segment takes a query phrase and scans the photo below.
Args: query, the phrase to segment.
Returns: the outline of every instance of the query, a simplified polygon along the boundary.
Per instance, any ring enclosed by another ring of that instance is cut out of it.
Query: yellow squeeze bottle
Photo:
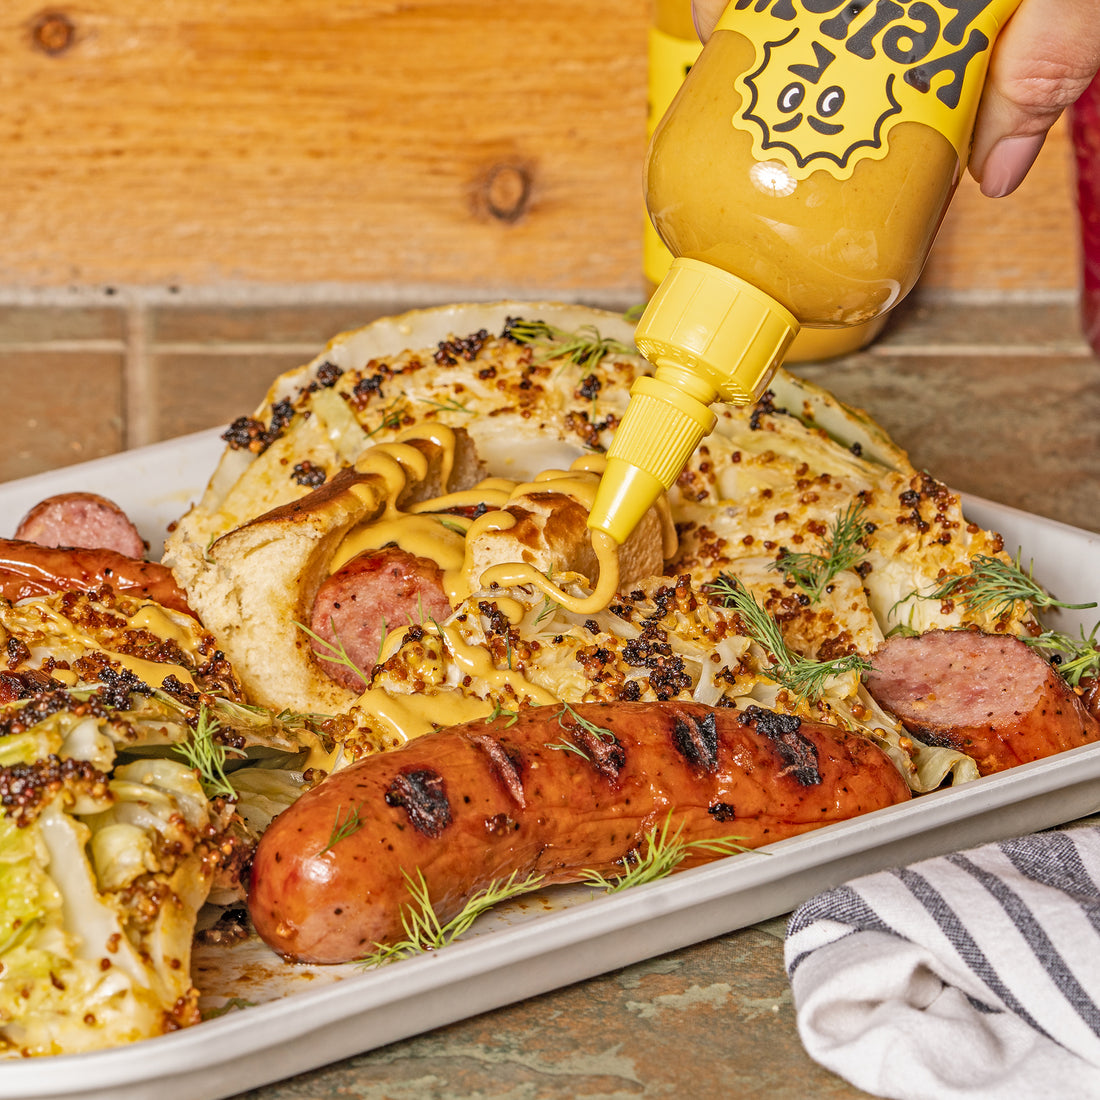
[[[1020,0],[733,0],[651,137],[645,171],[646,204],[654,227],[674,258],[636,328],[635,343],[655,369],[635,382],[626,413],[613,439],[588,526],[621,544],[662,492],[669,489],[717,417],[709,406],[717,400],[742,405],[758,400],[803,325],[827,331],[874,324],[913,288],[964,167],[993,42]]]
[[[693,21],[692,0],[652,0],[648,55],[647,134],[650,138],[703,48]],[[857,351],[872,342],[881,331],[888,317],[884,313],[872,320],[844,328],[823,328],[803,327],[795,338],[786,357],[788,362],[802,362],[830,359]],[[650,218],[646,216],[643,222],[643,271],[650,294],[659,286],[673,260],[673,256],[658,234]]]

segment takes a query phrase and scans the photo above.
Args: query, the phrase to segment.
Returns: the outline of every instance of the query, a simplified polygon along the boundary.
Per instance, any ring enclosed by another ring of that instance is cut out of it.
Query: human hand
[[[969,169],[987,197],[1006,196],[1019,186],[1036,158],[1048,132],[1063,110],[1078,99],[1100,67],[1100,0],[1024,0],[997,38],[991,57],[989,75],[976,120]],[[693,0],[694,21],[702,42],[708,39],[729,0]]]

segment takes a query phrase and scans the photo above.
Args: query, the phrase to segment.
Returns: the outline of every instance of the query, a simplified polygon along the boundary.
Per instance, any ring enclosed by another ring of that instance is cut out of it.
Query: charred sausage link
[[[918,636],[890,638],[872,657],[873,670],[866,678],[867,689],[877,702],[895,714],[913,736],[929,744],[957,749],[973,758],[982,774],[989,774],[1100,739],[1100,724],[1070,687],[1040,655],[1016,637],[967,630],[937,631]]]
[[[76,589],[91,589],[109,583],[116,591],[150,599],[166,607],[192,614],[185,595],[168,568],[158,563],[135,559],[108,549],[51,548],[20,540],[0,539],[0,596],[11,601]]]
[[[909,786],[875,745],[843,730],[754,708],[742,712],[681,703],[616,703],[522,708],[517,717],[473,722],[418,738],[400,750],[372,756],[328,778],[277,818],[261,840],[253,865],[249,905],[255,928],[270,946],[287,957],[326,964],[354,959],[403,935],[402,916],[410,900],[403,872],[421,871],[435,913],[444,921],[459,912],[474,892],[511,875],[542,874],[546,883],[577,881],[589,870],[611,875],[670,814],[686,840],[732,836],[751,848],[909,799]],[[353,817],[356,829],[337,828]]]

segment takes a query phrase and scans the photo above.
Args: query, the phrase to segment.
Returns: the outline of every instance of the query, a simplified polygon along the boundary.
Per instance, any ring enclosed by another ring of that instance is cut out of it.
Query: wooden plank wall
[[[0,288],[246,286],[332,284],[434,292],[512,292],[580,296],[634,293],[640,286],[640,166],[644,150],[648,0],[272,0],[58,0],[4,0],[0,16]],[[1076,284],[1076,229],[1065,127],[1060,127],[1025,187],[1010,200],[984,201],[967,178],[940,236],[924,284],[940,290],[1062,291]]]

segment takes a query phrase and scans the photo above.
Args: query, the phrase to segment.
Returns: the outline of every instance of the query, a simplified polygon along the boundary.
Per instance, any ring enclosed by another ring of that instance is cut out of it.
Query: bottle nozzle
[[[604,531],[622,545],[645,513],[674,482],[703,437],[713,428],[716,418],[708,406],[718,393],[695,375],[684,377],[681,371],[671,369],[672,380],[662,377],[664,370],[659,368],[655,377],[643,376],[635,381],[626,413],[615,433],[588,524],[591,529]],[[677,385],[678,381],[686,382],[694,394]]]
[[[717,418],[708,406],[718,398],[740,405],[758,400],[798,330],[798,322],[782,305],[739,278],[709,264],[678,257],[655,294],[637,327],[635,341],[639,349],[656,368],[654,375],[635,380],[627,411],[615,433],[588,526],[606,532],[621,545],[660,494],[671,487],[704,436],[711,431]]]

